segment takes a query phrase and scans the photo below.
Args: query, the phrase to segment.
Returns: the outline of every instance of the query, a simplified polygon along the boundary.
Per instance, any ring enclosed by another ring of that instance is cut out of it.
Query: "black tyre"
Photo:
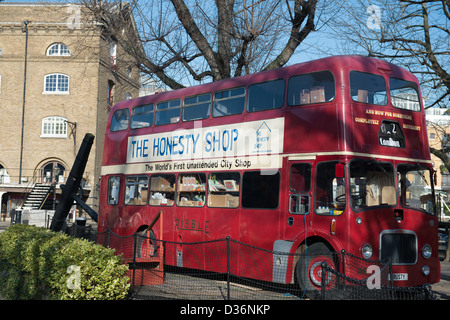
[[[305,292],[316,294],[320,293],[322,289],[322,277],[325,276],[324,281],[325,290],[333,290],[336,284],[336,275],[329,271],[322,275],[322,263],[324,262],[333,269],[336,270],[336,260],[332,253],[324,243],[315,243],[307,247],[306,254],[302,254],[299,259],[296,266],[296,277],[302,291]]]

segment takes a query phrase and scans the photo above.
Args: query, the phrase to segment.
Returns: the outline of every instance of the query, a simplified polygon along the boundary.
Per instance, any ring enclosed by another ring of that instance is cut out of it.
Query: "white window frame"
[[[44,89],[43,94],[69,94],[70,82],[70,78],[68,75],[60,73],[51,73],[53,74],[49,74],[45,75],[44,80]],[[52,76],[56,76],[55,89],[57,90],[50,90],[47,86],[47,79]],[[60,90],[60,82],[63,77],[68,79],[67,80],[67,90]]]
[[[67,119],[57,116],[50,116],[42,119],[42,123],[41,138],[67,138]]]
[[[70,50],[69,50],[68,46],[63,43],[52,43],[48,48],[46,54],[48,56],[71,56]]]

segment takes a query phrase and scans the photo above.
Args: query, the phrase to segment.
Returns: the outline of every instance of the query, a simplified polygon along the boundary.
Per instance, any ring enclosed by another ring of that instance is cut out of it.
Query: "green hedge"
[[[129,291],[129,279],[126,275],[128,268],[122,261],[121,256],[114,255],[114,250],[100,246],[86,240],[72,238],[63,234],[52,232],[46,229],[25,225],[13,225],[0,234],[0,293],[4,298],[17,300],[38,299],[95,299],[108,300],[125,299]]]

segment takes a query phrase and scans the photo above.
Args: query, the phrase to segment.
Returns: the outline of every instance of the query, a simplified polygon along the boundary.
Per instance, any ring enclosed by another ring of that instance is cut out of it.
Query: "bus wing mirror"
[[[338,178],[344,178],[344,170],[345,166],[344,164],[339,162],[339,163],[336,164],[335,169],[335,177]]]

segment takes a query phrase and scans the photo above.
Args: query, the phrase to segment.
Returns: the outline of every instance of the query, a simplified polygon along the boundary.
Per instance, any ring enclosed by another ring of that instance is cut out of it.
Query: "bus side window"
[[[248,95],[247,110],[251,112],[274,109],[281,108],[284,102],[285,83],[283,78],[278,80],[270,81],[262,83],[255,84],[250,86],[248,91]]]
[[[245,103],[245,87],[240,87],[222,91],[216,92],[214,96],[213,111],[212,110],[213,117],[218,117],[237,114],[241,114],[243,112]]]
[[[131,118],[131,129],[135,129],[152,126],[153,122],[153,114],[154,108],[153,104],[149,104],[149,105],[138,106],[138,107],[133,108]]]
[[[244,171],[242,189],[242,206],[245,208],[276,209],[278,206],[279,195],[280,179],[280,173],[272,174],[264,174],[260,171],[249,171],[245,173]]]
[[[203,173],[197,173],[195,174],[180,174],[178,177],[178,184],[177,188],[178,192],[177,199],[177,206],[189,206],[200,207],[204,206],[206,189],[206,175]]]
[[[175,197],[175,175],[171,174],[156,174],[151,176],[150,183],[150,205],[158,205],[173,206]]]
[[[333,75],[330,71],[319,72],[295,76],[289,79],[288,88],[288,104],[291,106],[319,103],[332,101],[335,96],[335,83]]]
[[[125,205],[146,205],[148,197],[148,176],[129,176],[126,178],[125,193]]]
[[[155,118],[155,125],[161,125],[179,122],[180,118],[181,100],[177,99],[169,101],[162,102],[157,104]]]
[[[113,115],[111,119],[111,123],[110,130],[112,132],[118,131],[125,130],[128,128],[129,113],[129,109],[121,109],[116,111]]]
[[[120,186],[120,176],[110,176],[108,180],[108,188],[107,203],[111,205],[118,205]]]
[[[211,207],[236,208],[239,206],[239,198],[240,176],[239,172],[228,172],[224,173],[211,173],[208,178],[208,206]]]
[[[185,98],[183,107],[182,116],[183,121],[190,121],[195,120],[204,119],[208,118],[210,114],[211,98],[211,93],[206,93],[208,94],[204,94],[196,96]]]

